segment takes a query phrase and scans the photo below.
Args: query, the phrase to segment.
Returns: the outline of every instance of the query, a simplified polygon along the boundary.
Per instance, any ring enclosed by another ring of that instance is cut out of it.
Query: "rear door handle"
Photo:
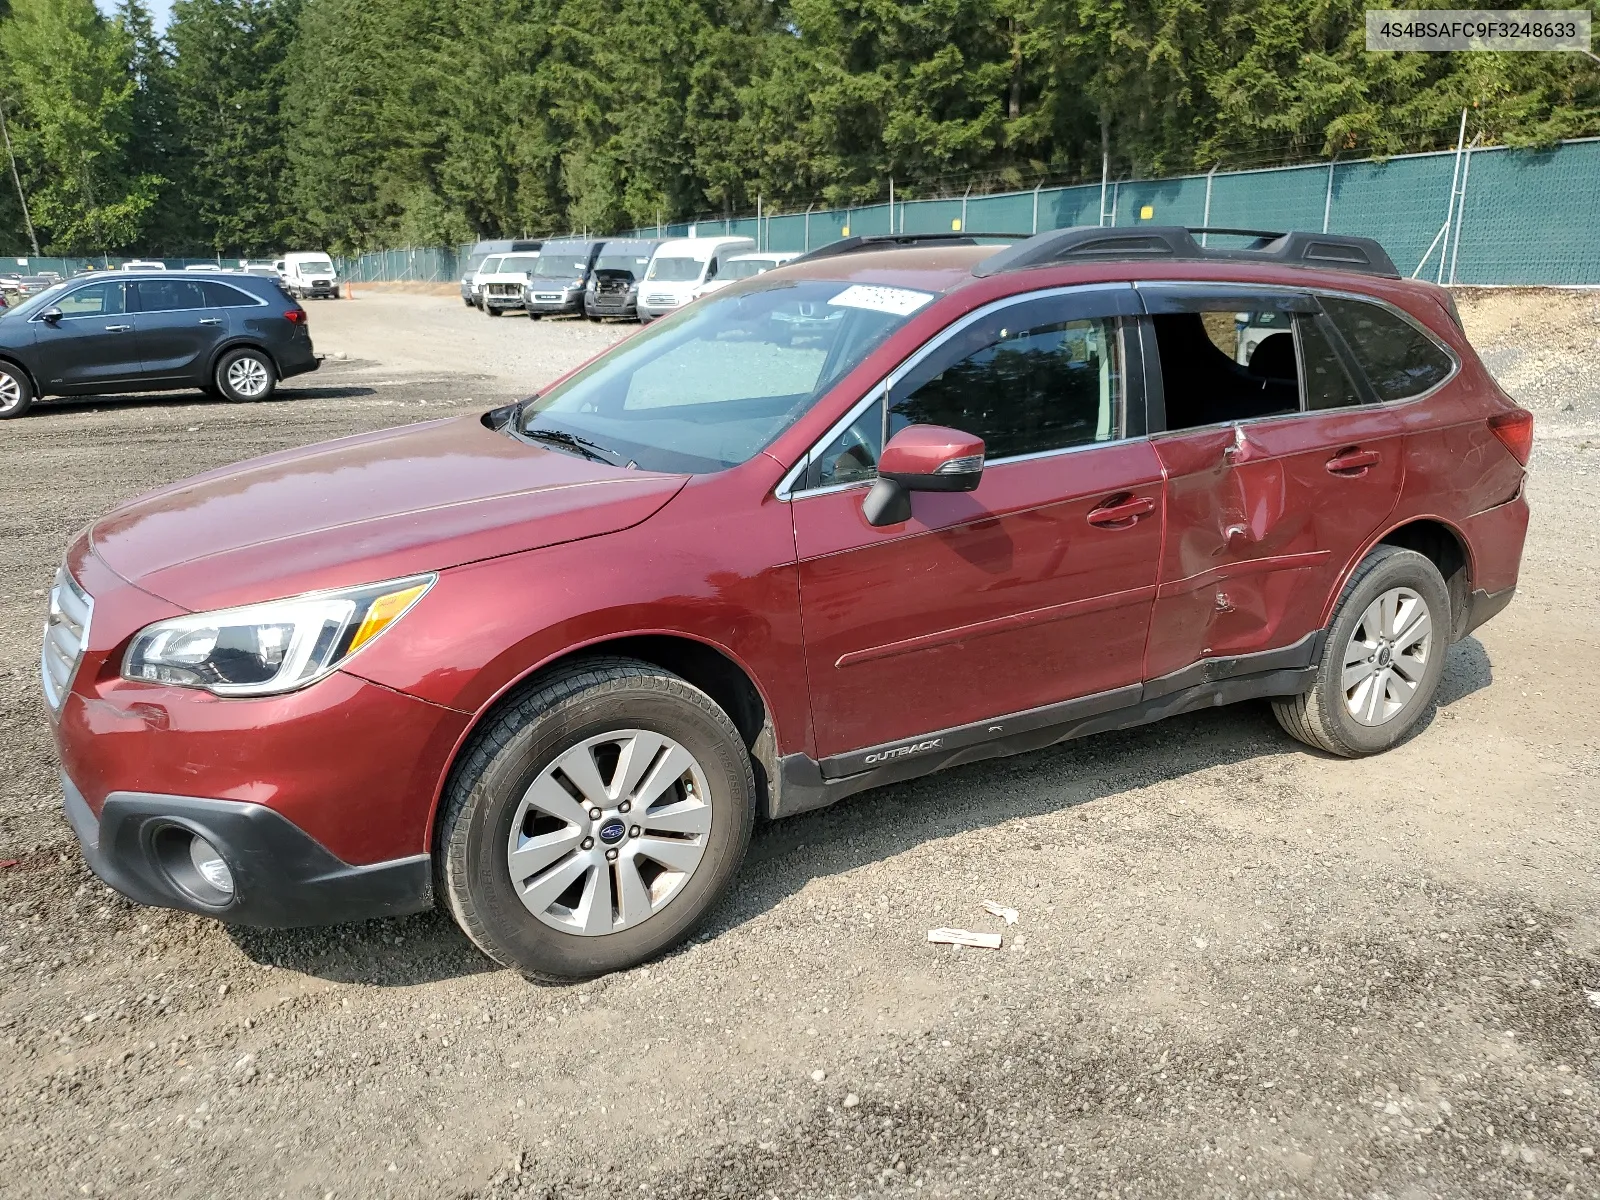
[[[1349,448],[1340,452],[1326,463],[1326,468],[1329,473],[1348,477],[1360,477],[1365,475],[1370,467],[1377,465],[1382,458],[1376,450],[1364,450],[1357,448]]]
[[[132,330],[133,326],[126,324],[114,324],[105,326],[106,330],[112,332],[124,332]]]
[[[1090,511],[1086,518],[1091,525],[1110,528],[1127,528],[1135,524],[1137,520],[1154,512],[1157,506],[1155,500],[1145,497],[1131,497],[1125,498],[1113,497],[1112,502],[1108,502]]]
[[[198,323],[201,325],[211,326],[220,325],[222,322],[220,318],[201,318]]]

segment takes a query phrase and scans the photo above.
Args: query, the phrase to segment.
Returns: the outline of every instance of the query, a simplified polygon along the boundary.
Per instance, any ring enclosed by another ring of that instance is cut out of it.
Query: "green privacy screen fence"
[[[1026,233],[1076,225],[1161,224],[1275,230],[1318,230],[1374,237],[1386,247],[1402,272],[1438,280],[1441,257],[1446,282],[1453,262],[1457,283],[1507,285],[1600,285],[1600,139],[1586,139],[1539,151],[1481,148],[1461,156],[1459,175],[1455,151],[1346,162],[1114,183],[1105,188],[1103,223],[1100,184],[971,197],[900,202],[886,205],[697,222],[697,236],[742,235],[774,251],[811,249],[844,236],[912,232]],[[1459,232],[1439,237],[1451,209],[1452,181],[1461,195]],[[664,236],[687,236],[692,226],[683,223],[660,227]],[[638,236],[655,236],[654,226],[630,231]]]
[[[889,204],[678,223],[658,227],[661,236],[745,235],[774,251],[813,249],[848,235],[886,234],[892,231],[1022,234],[1075,225],[1166,224],[1280,230],[1322,230],[1375,237],[1386,247],[1403,274],[1441,280],[1484,285],[1600,285],[1600,138],[1566,142],[1545,150],[1479,148],[1460,157],[1453,151],[1302,166],[1111,183],[1103,194],[1099,184],[952,198],[915,200]],[[391,249],[338,260],[342,278],[357,281],[445,282],[460,278],[467,247]],[[120,259],[0,259],[0,274],[54,271],[67,275],[88,266],[117,266]],[[1453,182],[1460,210],[1447,239],[1440,236],[1452,206]],[[658,226],[627,231],[629,236],[657,236]],[[168,260],[169,267],[214,260]],[[239,260],[215,260],[232,267]]]

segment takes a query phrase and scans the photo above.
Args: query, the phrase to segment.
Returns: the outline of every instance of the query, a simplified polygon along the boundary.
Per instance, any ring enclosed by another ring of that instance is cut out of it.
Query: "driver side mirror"
[[[52,326],[56,325],[63,317],[63,311],[58,307],[51,307],[40,314],[40,319],[44,322]]]
[[[905,522],[911,515],[911,491],[973,491],[980,485],[986,448],[982,439],[955,429],[930,425],[910,425],[894,435],[885,446],[878,465],[878,478],[863,502],[863,514],[870,526],[879,527]]]

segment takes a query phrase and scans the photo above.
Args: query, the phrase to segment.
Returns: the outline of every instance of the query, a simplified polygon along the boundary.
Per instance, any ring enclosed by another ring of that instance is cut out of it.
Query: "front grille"
[[[88,638],[93,601],[77,584],[64,566],[57,571],[49,599],[49,612],[45,626],[42,656],[42,681],[46,699],[53,711],[59,711],[68,692]]]
[[[535,296],[536,300],[542,302],[559,302],[563,297],[559,294],[540,293]]]
[[[658,294],[646,297],[646,303],[654,307],[676,307],[678,303],[676,296],[668,295]]]
[[[494,283],[489,285],[490,294],[503,297],[520,297],[522,293],[522,285],[516,284]]]

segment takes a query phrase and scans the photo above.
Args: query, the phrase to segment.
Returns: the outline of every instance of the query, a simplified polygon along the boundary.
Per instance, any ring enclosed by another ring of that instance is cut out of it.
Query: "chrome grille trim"
[[[49,612],[45,623],[41,662],[42,683],[45,697],[52,711],[59,712],[72,683],[88,639],[94,601],[82,589],[63,565],[58,570],[49,597]]]

